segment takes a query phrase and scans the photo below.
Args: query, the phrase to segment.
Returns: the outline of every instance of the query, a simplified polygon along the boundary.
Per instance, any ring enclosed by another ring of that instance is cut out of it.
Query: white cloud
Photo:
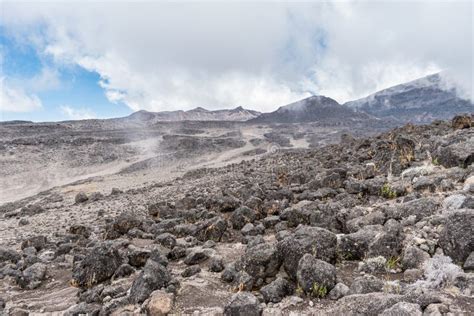
[[[88,70],[98,72],[102,79],[100,83],[111,102],[123,102],[133,109],[164,110],[201,106],[216,108],[240,105],[266,111],[307,96],[311,93],[325,94],[342,102],[361,97],[380,89],[445,69],[449,70],[452,81],[462,85],[467,93],[472,92],[472,3],[456,1],[432,2],[425,1],[348,2],[267,3],[233,2],[224,4],[215,2],[183,3],[158,2],[44,3],[4,3],[4,9],[11,13],[4,16],[4,25],[19,37],[35,43],[42,54],[50,56],[59,64],[76,64]]]
[[[59,108],[63,115],[68,119],[74,120],[91,119],[96,118],[97,116],[91,109],[87,108],[74,108],[70,106],[66,105],[64,105]]]
[[[39,98],[35,95],[29,95],[24,92],[21,88],[12,86],[8,83],[4,77],[0,77],[0,111],[5,112],[28,112],[40,109],[42,108],[42,104]]]

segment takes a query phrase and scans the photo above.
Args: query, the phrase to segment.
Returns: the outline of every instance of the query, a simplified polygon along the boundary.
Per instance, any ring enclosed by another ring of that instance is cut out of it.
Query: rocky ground
[[[3,204],[0,209],[0,309],[7,315],[48,314],[134,315],[146,313],[150,315],[261,315],[468,315],[474,313],[474,132],[471,116],[460,116],[449,122],[438,121],[424,126],[408,125],[368,138],[335,131],[341,142],[314,148],[309,141],[302,149],[294,145],[317,136],[294,130],[286,136],[267,128],[257,135],[247,130],[245,142],[239,143],[242,134],[219,134],[230,152],[244,148],[248,158],[235,164],[230,159],[219,168],[197,168],[171,180],[161,179],[128,188],[115,188],[105,192],[101,182],[111,178],[94,178],[54,187],[32,196]],[[196,149],[198,157],[201,146],[222,146],[222,140],[189,138],[190,132],[165,136],[159,144],[179,158],[176,151],[183,146]],[[148,172],[153,164],[153,156],[126,166],[116,177]],[[11,137],[1,145],[11,150],[12,146]],[[255,154],[266,147],[266,154]],[[278,144],[275,151],[268,144]]]

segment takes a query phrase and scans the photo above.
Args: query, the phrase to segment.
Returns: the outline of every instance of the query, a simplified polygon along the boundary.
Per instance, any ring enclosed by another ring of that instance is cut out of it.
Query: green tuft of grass
[[[400,258],[398,257],[391,257],[387,260],[386,265],[386,267],[391,270],[397,268],[399,264],[400,260]]]
[[[396,198],[397,196],[397,195],[394,189],[387,183],[386,183],[382,186],[381,191],[381,196],[385,198],[392,199]]]
[[[320,285],[316,282],[315,282],[312,287],[312,290],[311,295],[314,297],[320,298],[324,298],[327,295],[328,291],[326,286],[322,285]]]

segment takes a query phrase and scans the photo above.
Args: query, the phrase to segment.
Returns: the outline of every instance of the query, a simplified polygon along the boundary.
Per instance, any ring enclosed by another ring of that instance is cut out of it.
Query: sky
[[[174,1],[42,1],[0,0],[0,120],[15,120],[50,121],[124,116],[138,110],[163,111],[204,107],[208,109],[243,107],[268,112],[281,106],[315,94],[326,95],[340,102],[357,99],[379,90],[441,71],[449,82],[456,85],[464,98],[472,98],[473,84],[473,5],[471,1],[312,1],[298,2]]]

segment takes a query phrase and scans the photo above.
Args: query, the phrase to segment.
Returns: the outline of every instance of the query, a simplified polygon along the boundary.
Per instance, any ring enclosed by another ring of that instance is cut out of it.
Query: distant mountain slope
[[[127,120],[144,121],[148,122],[171,121],[246,121],[259,116],[260,112],[249,110],[239,107],[232,109],[216,110],[212,111],[200,107],[187,111],[180,110],[176,111],[152,112],[143,110],[133,113],[125,119]]]
[[[347,106],[380,118],[391,117],[403,122],[417,122],[419,123],[430,122],[436,119],[448,119],[459,113],[470,112],[474,110],[473,104],[469,101],[459,98],[454,88],[450,89],[445,88],[440,74],[435,74],[392,87],[375,93],[361,99],[345,103]]]
[[[344,105],[339,104],[338,102],[330,98],[323,96],[313,96],[281,107],[274,112],[261,114],[260,116],[250,121],[251,122],[287,123],[304,122],[313,122],[327,120],[358,120],[370,118],[369,116],[363,113],[357,113],[352,109]]]

